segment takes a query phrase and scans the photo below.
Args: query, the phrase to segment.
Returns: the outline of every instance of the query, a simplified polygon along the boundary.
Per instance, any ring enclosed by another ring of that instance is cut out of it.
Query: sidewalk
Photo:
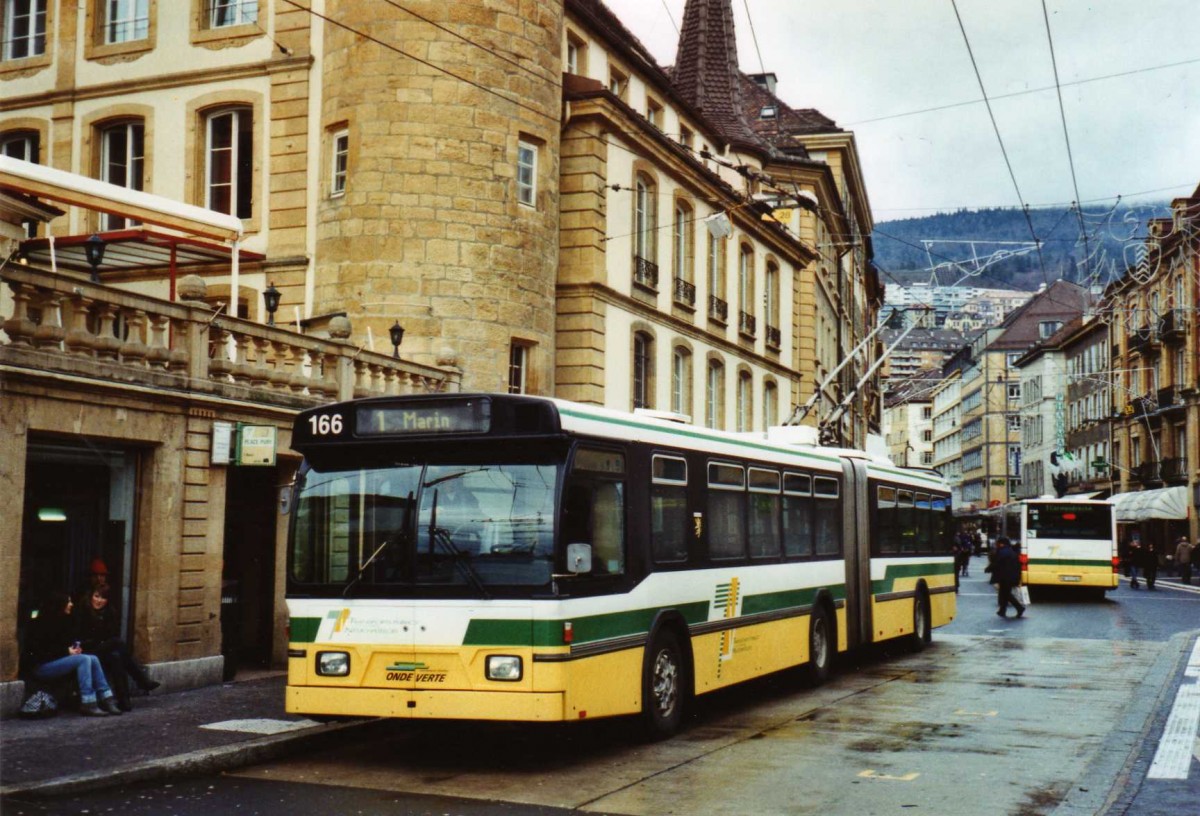
[[[324,725],[284,712],[285,674],[279,674],[166,694],[134,698],[134,710],[121,716],[86,718],[73,711],[62,711],[54,718],[43,720],[4,719],[0,724],[0,798],[18,794],[60,795],[189,773],[218,771],[265,760],[334,736],[369,720],[359,720]]]

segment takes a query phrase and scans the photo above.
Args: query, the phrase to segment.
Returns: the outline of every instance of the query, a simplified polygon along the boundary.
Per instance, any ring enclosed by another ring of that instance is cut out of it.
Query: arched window
[[[754,297],[754,260],[752,247],[743,243],[739,248],[738,271],[738,296],[739,304],[738,325],[739,333],[748,337],[756,336],[756,319],[753,301]]]
[[[764,429],[772,427],[778,424],[777,402],[778,398],[778,389],[776,385],[773,381],[768,381],[764,384],[763,399],[763,424]]]
[[[728,307],[726,299],[724,264],[723,239],[717,237],[709,230],[707,236],[707,282],[709,294],[709,317],[725,321],[728,317]]]
[[[678,346],[672,351],[671,411],[680,414],[691,414],[692,396],[692,362],[690,350],[682,346]]]
[[[252,217],[253,189],[253,115],[249,107],[236,107],[210,112],[205,117],[205,208],[246,219]]]
[[[0,16],[0,59],[5,61],[23,59],[43,55],[46,51],[46,30],[47,0],[5,0]]]
[[[737,399],[737,422],[736,429],[740,432],[747,432],[752,430],[753,419],[752,390],[752,377],[749,372],[743,371],[738,374]]]
[[[635,181],[634,224],[634,249],[635,263],[642,262],[654,263],[656,258],[655,247],[656,221],[656,189],[652,180],[643,174],[638,174]]]
[[[99,165],[99,176],[101,180],[127,189],[140,191],[144,189],[144,125],[141,120],[104,125],[98,129],[100,146]],[[101,216],[101,229],[106,230],[118,230],[136,226],[139,222],[104,212]]]
[[[652,408],[653,388],[652,366],[653,362],[653,339],[647,332],[635,332],[633,339],[633,363],[632,396],[633,408]]]
[[[766,271],[764,295],[764,319],[766,323],[766,338],[768,346],[779,348],[781,344],[780,321],[779,307],[780,297],[779,284],[780,286],[779,266],[773,261],[769,261],[766,266]]]
[[[724,366],[717,360],[710,360],[707,368],[705,426],[710,428],[717,429],[721,428],[724,423]]]
[[[693,280],[693,220],[692,210],[686,203],[679,201],[675,206],[672,240],[673,301],[694,307],[695,299],[695,288]]]

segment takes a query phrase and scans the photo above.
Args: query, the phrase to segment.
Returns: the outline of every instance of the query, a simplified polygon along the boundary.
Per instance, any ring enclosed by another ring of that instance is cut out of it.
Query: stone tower
[[[363,339],[370,326],[377,352],[388,348],[388,329],[397,319],[406,331],[400,355],[424,363],[453,363],[463,370],[463,390],[507,390],[510,348],[515,343],[525,349],[527,392],[553,394],[555,283],[558,262],[559,156],[563,3],[525,0],[411,0],[403,10],[389,4],[329,0],[325,15],[340,24],[325,24],[320,115],[327,168],[333,161],[338,133],[349,137],[345,193],[335,194],[329,178],[323,179],[318,208],[314,314],[346,311]],[[526,168],[533,148],[533,190],[518,181],[519,155]]]

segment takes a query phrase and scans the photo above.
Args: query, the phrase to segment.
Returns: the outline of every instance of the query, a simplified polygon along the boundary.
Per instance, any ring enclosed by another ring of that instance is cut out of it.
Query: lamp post
[[[268,315],[268,320],[267,325],[271,326],[275,326],[275,314],[279,306],[281,295],[280,291],[275,288],[273,282],[270,282],[267,289],[263,293],[264,305]]]
[[[402,342],[405,330],[400,325],[397,320],[389,330],[390,339],[393,346],[393,357],[399,359],[398,349]]]
[[[95,284],[100,282],[98,271],[103,259],[105,253],[106,245],[105,241],[97,234],[93,234],[84,243],[86,259],[91,268],[91,281]]]

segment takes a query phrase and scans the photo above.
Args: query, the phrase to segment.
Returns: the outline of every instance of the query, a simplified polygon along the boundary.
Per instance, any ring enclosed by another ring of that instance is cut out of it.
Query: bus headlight
[[[514,682],[522,680],[522,660],[519,656],[499,655],[492,655],[487,657],[486,666],[486,677],[490,680]]]
[[[350,655],[346,652],[332,651],[330,652],[318,652],[316,658],[316,673],[321,676],[348,676],[350,669]]]

